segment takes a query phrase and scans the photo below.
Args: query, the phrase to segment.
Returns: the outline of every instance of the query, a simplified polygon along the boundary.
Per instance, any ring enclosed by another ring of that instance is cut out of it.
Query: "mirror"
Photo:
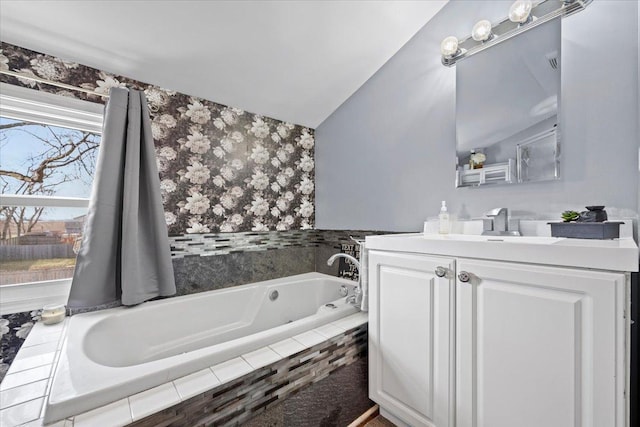
[[[552,20],[456,63],[456,187],[492,184],[506,184],[559,179],[559,128],[558,111],[560,99],[560,70],[561,20]]]

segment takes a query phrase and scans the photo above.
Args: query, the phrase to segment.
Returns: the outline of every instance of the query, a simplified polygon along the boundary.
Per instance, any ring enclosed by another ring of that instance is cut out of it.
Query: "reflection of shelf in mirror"
[[[559,138],[557,127],[555,127],[538,134],[522,142],[517,145],[517,174],[518,182],[524,182],[553,180],[559,178]]]
[[[509,159],[508,161],[503,163],[485,164],[483,168],[477,169],[465,169],[459,168],[457,171],[457,187],[468,186],[476,186],[495,183],[510,183],[515,182],[515,159]]]

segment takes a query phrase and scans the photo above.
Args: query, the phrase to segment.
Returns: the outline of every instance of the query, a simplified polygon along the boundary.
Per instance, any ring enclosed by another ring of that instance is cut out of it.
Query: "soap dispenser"
[[[439,234],[448,234],[450,231],[450,219],[446,204],[446,201],[442,201],[441,209],[439,216]]]

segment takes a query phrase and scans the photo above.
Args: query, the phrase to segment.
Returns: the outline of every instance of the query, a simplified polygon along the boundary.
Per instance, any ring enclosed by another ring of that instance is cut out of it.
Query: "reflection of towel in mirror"
[[[365,241],[360,244],[360,265],[359,278],[361,286],[362,291],[362,295],[361,310],[367,313],[368,309],[368,251],[365,246]]]

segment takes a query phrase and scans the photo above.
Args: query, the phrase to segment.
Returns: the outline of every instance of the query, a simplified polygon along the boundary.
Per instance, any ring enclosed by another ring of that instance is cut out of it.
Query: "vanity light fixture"
[[[475,54],[494,45],[551,20],[571,15],[586,8],[593,0],[516,0],[509,9],[508,17],[494,25],[486,20],[481,20],[474,25],[471,35],[460,39],[450,35],[441,42],[441,60],[444,66],[452,67],[458,61]]]
[[[440,47],[442,56],[450,58],[460,53],[459,44],[458,39],[454,36],[450,36],[445,38],[442,42]]]
[[[481,20],[476,23],[473,27],[472,32],[472,36],[473,40],[477,41],[484,42],[493,38],[492,27],[490,21],[486,20]]]
[[[533,6],[531,0],[516,0],[511,6],[509,10],[509,21],[523,25],[527,23],[532,20],[531,10]]]

